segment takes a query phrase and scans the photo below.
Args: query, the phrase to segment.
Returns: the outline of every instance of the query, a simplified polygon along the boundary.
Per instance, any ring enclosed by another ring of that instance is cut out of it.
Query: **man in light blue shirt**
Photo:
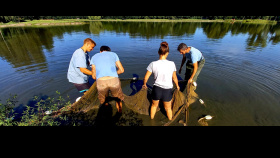
[[[183,66],[187,59],[188,59],[186,66],[185,80],[189,81],[187,82],[189,83],[196,82],[197,78],[203,67],[205,62],[205,59],[202,54],[199,50],[191,46],[189,48],[185,43],[181,43],[178,47],[177,49],[183,56],[182,62],[179,70],[179,74],[181,74],[181,71]]]
[[[106,76],[117,77],[118,77],[118,75],[116,67],[116,62],[120,61],[119,60],[119,58],[116,53],[109,51],[101,51],[103,52],[94,55],[91,60],[90,64],[95,66],[96,72],[96,80],[98,80],[98,79]]]
[[[90,62],[92,66],[92,78],[96,80],[96,84],[98,92],[98,98],[101,104],[108,105],[108,103],[106,103],[106,98],[108,95],[110,90],[113,97],[118,98],[116,101],[116,106],[119,113],[123,112],[122,111],[122,101],[124,100],[124,96],[121,87],[121,83],[118,77],[119,74],[124,73],[124,69],[121,63],[117,54],[113,52],[111,52],[111,49],[107,46],[101,46],[100,51],[100,53],[95,54],[92,58]]]
[[[88,75],[92,75],[92,71],[86,68],[89,66],[90,62],[88,52],[92,51],[96,44],[92,39],[88,38],[84,40],[84,45],[80,48],[75,51],[72,56],[69,66],[67,76],[69,82],[73,83],[80,93],[85,93],[90,88],[90,84],[88,82]]]

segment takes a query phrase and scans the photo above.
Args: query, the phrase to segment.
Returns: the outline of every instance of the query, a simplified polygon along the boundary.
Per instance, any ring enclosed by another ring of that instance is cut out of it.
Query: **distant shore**
[[[20,22],[16,23],[15,22],[3,23],[1,24],[0,22],[0,28],[9,27],[13,27],[30,26],[50,26],[67,25],[78,25],[85,24],[87,19],[80,19],[82,20],[74,19],[69,19],[57,20],[53,20],[49,19],[51,20],[28,20],[24,22]]]
[[[211,20],[207,19],[101,19],[97,20],[89,20],[92,21],[119,21],[136,22],[219,22],[232,23],[237,22],[248,23],[265,24],[275,24],[278,22],[276,21],[269,20],[253,19],[236,20],[230,19],[224,19],[226,20],[220,19]]]
[[[211,20],[207,19],[171,19],[173,20],[167,19],[101,19],[97,20],[81,19],[69,19],[55,20],[49,19],[47,20],[28,20],[24,22],[17,22],[19,23],[14,22],[4,23],[0,23],[0,28],[9,27],[13,27],[32,26],[48,26],[67,25],[77,25],[86,24],[86,22],[95,21],[110,21],[129,22],[218,22],[233,23],[238,22],[245,23],[264,24],[277,24],[277,21],[266,20],[252,19],[237,20],[229,19],[224,20],[222,19]]]

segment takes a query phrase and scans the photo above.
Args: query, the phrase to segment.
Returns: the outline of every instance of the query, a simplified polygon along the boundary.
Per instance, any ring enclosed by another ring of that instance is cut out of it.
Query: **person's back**
[[[96,68],[96,79],[98,79],[107,76],[114,77],[118,77],[116,66],[116,62],[120,60],[119,59],[116,53],[109,51],[104,51],[101,53],[95,54],[92,58],[92,64],[94,64]]]
[[[158,60],[153,62],[148,66],[148,70],[152,72],[154,75],[155,83],[153,84],[162,88],[169,89],[173,87],[172,78],[173,72],[176,71],[176,67],[174,62],[173,61],[165,60]]]
[[[154,83],[152,91],[152,105],[150,109],[151,120],[152,119],[153,119],[155,115],[160,100],[163,101],[163,104],[167,114],[169,120],[173,119],[172,118],[171,102],[172,98],[172,90],[173,86],[172,79],[176,85],[177,89],[179,90],[180,88],[178,84],[178,81],[176,73],[176,67],[174,62],[173,61],[169,61],[168,62],[167,57],[169,53],[169,47],[167,42],[162,42],[158,51],[159,59],[159,60],[151,62],[147,68],[147,70],[143,83],[143,88],[147,89],[147,82],[152,73],[154,74],[155,83]]]
[[[97,85],[98,94],[98,98],[101,104],[109,105],[105,102],[105,100],[109,93],[110,90],[112,95],[112,96],[118,98],[116,102],[116,106],[118,110],[118,112],[122,113],[122,101],[124,100],[124,96],[121,87],[121,83],[118,77],[118,74],[124,73],[124,69],[121,63],[117,54],[113,52],[111,52],[111,49],[107,46],[101,46],[100,51],[101,52],[93,56],[90,63],[91,63],[92,67],[92,74],[93,79],[96,79]]]
[[[198,62],[204,59],[203,55],[202,55],[201,51],[194,47],[190,46],[191,47],[190,52],[191,53],[187,53],[186,56],[187,59],[190,60],[191,64],[192,63]]]

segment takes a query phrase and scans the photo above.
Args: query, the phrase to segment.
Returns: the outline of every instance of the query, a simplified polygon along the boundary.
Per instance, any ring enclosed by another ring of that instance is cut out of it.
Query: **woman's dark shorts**
[[[152,99],[155,100],[161,100],[165,102],[167,102],[171,101],[172,97],[172,89],[165,89],[154,85],[152,91]]]

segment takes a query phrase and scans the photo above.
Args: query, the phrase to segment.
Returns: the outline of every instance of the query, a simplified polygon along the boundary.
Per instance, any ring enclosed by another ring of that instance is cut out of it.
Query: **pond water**
[[[80,95],[73,85],[67,81],[67,73],[69,62],[74,51],[82,46],[84,38],[91,38],[97,43],[97,47],[89,53],[90,57],[99,52],[100,46],[107,45],[111,47],[112,51],[117,53],[125,69],[125,73],[120,75],[120,78],[132,78],[134,73],[143,78],[149,63],[158,59],[157,49],[162,41],[168,41],[170,48],[168,59],[174,61],[178,70],[181,63],[182,57],[176,49],[179,44],[183,42],[202,51],[206,61],[197,81],[198,85],[196,92],[205,102],[206,108],[197,102],[191,105],[189,125],[196,125],[199,117],[209,114],[215,116],[208,124],[212,126],[256,126],[280,125],[280,28],[279,24],[275,25],[233,23],[193,23],[171,22],[91,22],[83,25],[65,26],[0,28],[4,38],[0,37],[0,96],[1,104],[11,95],[18,94],[18,106],[23,106],[29,104],[34,96],[39,96],[43,98],[47,96],[55,97],[57,89],[64,96],[70,95],[71,103]],[[180,76],[184,79],[185,66]],[[148,84],[153,82],[151,76]]]

